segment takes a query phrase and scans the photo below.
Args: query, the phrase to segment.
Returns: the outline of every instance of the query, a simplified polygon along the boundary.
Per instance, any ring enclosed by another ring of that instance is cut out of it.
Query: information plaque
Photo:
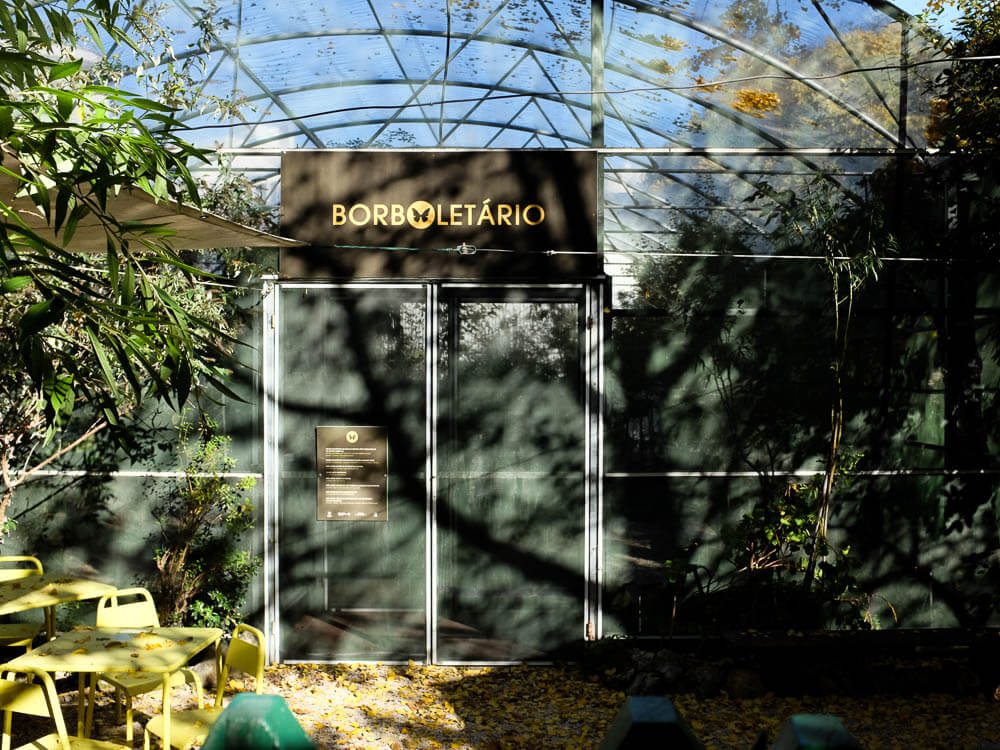
[[[387,521],[387,431],[385,427],[362,426],[316,426],[317,477],[317,520],[334,521]]]

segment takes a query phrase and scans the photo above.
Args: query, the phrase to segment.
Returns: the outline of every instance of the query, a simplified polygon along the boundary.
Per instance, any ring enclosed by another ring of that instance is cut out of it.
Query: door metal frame
[[[425,293],[425,435],[426,443],[425,470],[426,510],[425,533],[425,662],[438,664],[438,622],[437,599],[438,571],[437,505],[439,492],[437,442],[438,402],[438,311],[442,290],[461,289],[538,291],[574,288],[580,292],[584,319],[581,359],[584,419],[584,583],[581,639],[600,637],[602,625],[601,608],[601,585],[603,574],[601,529],[603,498],[601,475],[603,456],[603,309],[605,289],[601,282],[557,283],[478,283],[419,281],[410,283],[354,282],[350,283],[278,281],[277,277],[266,277],[262,289],[262,380],[264,465],[263,502],[264,565],[263,570],[265,631],[268,635],[267,654],[268,663],[281,662],[280,624],[280,537],[278,505],[280,499],[279,422],[281,289],[423,289]]]
[[[278,463],[277,425],[278,415],[278,380],[277,353],[279,349],[279,335],[277,323],[277,304],[278,294],[277,277],[269,276],[262,281],[262,364],[263,460],[263,537],[264,631],[266,635],[266,658],[268,663],[279,662],[279,647],[280,631],[277,618],[278,570],[277,542],[278,538],[277,507],[279,468]]]

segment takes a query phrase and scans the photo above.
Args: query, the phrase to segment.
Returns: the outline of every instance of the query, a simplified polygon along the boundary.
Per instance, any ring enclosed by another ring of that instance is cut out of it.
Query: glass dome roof
[[[199,139],[241,148],[392,146],[484,148],[619,148],[714,147],[739,148],[885,148],[917,145],[905,128],[902,60],[907,54],[902,12],[885,3],[850,0],[677,0],[673,2],[558,0],[346,0],[291,4],[274,0],[219,0],[204,90],[224,96],[239,91],[248,99],[247,125],[198,131]],[[205,13],[185,0],[172,0],[165,19],[174,28],[189,34]],[[191,126],[211,124],[210,116],[187,115]]]
[[[185,113],[189,140],[231,155],[233,168],[245,171],[275,204],[279,197],[279,156],[282,150],[305,148],[418,148],[601,149],[606,251],[671,250],[671,222],[708,211],[752,235],[760,232],[760,221],[743,205],[757,175],[785,175],[790,181],[821,172],[857,180],[900,151],[924,147],[925,82],[934,72],[905,12],[878,0],[321,0],[308,4],[273,0],[217,0],[202,91],[221,97],[245,96],[244,121],[219,122],[209,113]],[[168,0],[164,23],[180,32],[177,45],[195,35],[205,11],[186,0]]]

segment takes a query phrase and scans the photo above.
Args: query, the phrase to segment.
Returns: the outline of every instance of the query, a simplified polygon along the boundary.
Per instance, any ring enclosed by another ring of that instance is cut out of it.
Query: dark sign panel
[[[594,151],[498,150],[470,151],[349,150],[337,151],[298,150],[285,153],[282,158],[282,233],[317,246],[351,250],[420,251],[466,256],[491,253],[532,254],[570,253],[586,257],[596,253],[596,207],[597,155]]]
[[[316,430],[317,476],[317,519],[335,521],[353,520],[374,521],[387,521],[387,433],[384,427],[358,426],[318,426]]]

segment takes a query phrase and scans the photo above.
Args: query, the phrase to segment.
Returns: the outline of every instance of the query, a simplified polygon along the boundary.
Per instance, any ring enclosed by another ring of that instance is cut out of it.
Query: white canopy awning
[[[107,213],[120,222],[137,222],[165,227],[172,232],[165,240],[173,249],[209,249],[229,247],[295,247],[307,244],[300,241],[278,236],[242,225],[190,206],[167,200],[156,201],[152,196],[137,188],[122,189],[117,195],[107,198]],[[68,246],[55,235],[41,210],[28,198],[14,198],[18,182],[8,174],[0,173],[0,200],[15,210],[21,221],[41,236],[71,251],[105,251],[107,244],[107,237],[103,226],[97,216],[91,214],[80,221]],[[5,153],[4,167],[18,172],[17,160]]]

